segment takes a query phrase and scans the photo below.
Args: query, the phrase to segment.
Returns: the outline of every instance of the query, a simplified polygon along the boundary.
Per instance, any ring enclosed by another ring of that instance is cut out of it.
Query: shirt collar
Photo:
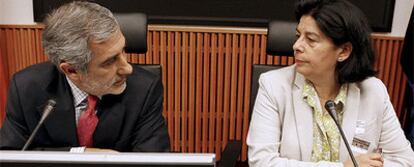
[[[75,107],[79,105],[88,97],[88,93],[85,92],[81,90],[66,76],[66,78],[68,82],[72,92],[74,104]]]
[[[346,100],[348,88],[348,84],[342,84],[339,91],[338,95],[335,97],[334,101],[337,107],[337,109],[336,110],[341,113],[343,112],[343,109],[346,103]],[[302,96],[304,99],[307,99],[312,97],[317,98],[318,96],[315,89],[314,88],[313,84],[308,80],[307,79],[304,83],[303,89]]]
[[[342,84],[340,88],[339,92],[334,101],[337,105],[337,108],[338,112],[342,113],[343,111],[343,109],[346,103],[348,88],[348,84]]]

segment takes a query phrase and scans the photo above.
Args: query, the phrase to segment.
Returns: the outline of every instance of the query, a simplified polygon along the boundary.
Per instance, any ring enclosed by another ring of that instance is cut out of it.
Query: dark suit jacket
[[[31,66],[15,74],[10,82],[6,110],[6,117],[0,133],[0,149],[21,149],[38,122],[42,114],[42,111],[48,99],[56,99],[56,105],[55,109],[49,116],[39,130],[31,145],[30,149],[51,150],[69,150],[69,148],[79,146],[77,138],[75,116],[72,93],[64,74],[60,73],[56,67],[49,62]],[[124,92],[119,95],[107,95],[103,96],[98,105],[98,113],[99,121],[93,137],[94,147],[113,149],[120,151],[127,151],[148,152],[169,151],[170,143],[165,121],[162,115],[162,85],[159,77],[133,64],[134,71],[127,79],[127,86]]]

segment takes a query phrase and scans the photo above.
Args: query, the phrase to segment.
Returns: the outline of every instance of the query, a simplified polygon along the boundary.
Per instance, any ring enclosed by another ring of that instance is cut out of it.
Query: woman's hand
[[[361,154],[355,157],[356,161],[357,162],[359,167],[383,167],[383,160],[381,154],[377,153],[370,153],[366,154]],[[344,165],[344,167],[353,167],[353,164],[351,159],[349,159],[343,163]]]

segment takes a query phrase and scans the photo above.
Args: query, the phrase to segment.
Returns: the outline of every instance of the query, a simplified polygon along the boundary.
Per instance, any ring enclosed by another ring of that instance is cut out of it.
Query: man
[[[62,6],[54,11],[47,17],[45,22],[46,26],[43,35],[43,46],[49,57],[50,62],[41,63],[27,68],[15,74],[10,82],[5,121],[0,132],[0,149],[21,149],[33,131],[41,116],[44,107],[49,99],[55,99],[56,107],[46,120],[28,149],[45,150],[58,150],[85,151],[92,150],[107,149],[119,151],[155,152],[162,151],[169,151],[170,144],[165,121],[162,115],[162,84],[158,77],[136,66],[131,66],[127,61],[123,49],[125,45],[125,39],[112,13],[107,9],[97,4],[81,1],[76,1]]]
[[[407,115],[407,116],[404,129],[407,137],[411,144],[412,149],[414,150],[414,66],[414,57],[413,59],[414,51],[414,7],[413,7],[405,36],[403,49],[402,50],[401,58],[400,62],[403,70],[406,75],[407,79],[407,86],[405,98],[405,104]]]

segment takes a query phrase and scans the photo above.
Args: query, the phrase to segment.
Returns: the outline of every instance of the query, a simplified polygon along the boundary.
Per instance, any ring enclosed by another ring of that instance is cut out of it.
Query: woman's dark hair
[[[336,67],[337,78],[339,83],[341,84],[345,83],[358,82],[376,74],[374,69],[375,57],[371,42],[371,37],[370,35],[371,31],[365,16],[359,8],[345,0],[299,0],[296,4],[296,18],[298,22],[303,15],[308,15],[314,18],[319,27],[323,33],[333,40],[333,42],[337,47],[349,41],[352,45],[353,49],[348,59],[342,62],[339,62]]]

